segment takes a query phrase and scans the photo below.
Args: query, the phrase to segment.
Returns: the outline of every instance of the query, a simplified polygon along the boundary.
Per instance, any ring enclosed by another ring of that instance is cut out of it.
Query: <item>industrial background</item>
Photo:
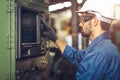
[[[74,12],[81,8],[84,3],[87,0],[0,0],[0,52],[0,80],[75,80],[75,75],[76,67],[70,64],[66,61],[61,58],[61,55],[59,50],[54,43],[48,40],[41,35],[41,34],[44,30],[40,20],[44,20],[45,22],[50,24],[55,31],[57,36],[68,43],[68,45],[72,46],[77,49],[85,49],[89,43],[87,38],[81,37],[79,28],[78,27],[78,15]],[[111,26],[111,30],[110,31],[111,35],[111,39],[113,42],[118,48],[120,51],[120,2],[115,2],[115,16],[117,20],[114,20]]]

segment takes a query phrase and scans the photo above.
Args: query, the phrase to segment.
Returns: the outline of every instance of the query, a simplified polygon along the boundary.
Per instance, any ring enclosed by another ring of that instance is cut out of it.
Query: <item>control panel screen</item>
[[[16,32],[17,37],[16,40],[18,48],[17,46],[17,53],[16,58],[18,59],[31,57],[35,57],[43,55],[46,53],[46,39],[42,36],[41,35],[41,29],[42,27],[41,22],[41,18],[42,20],[44,16],[42,15],[45,13],[38,10],[32,8],[21,6],[17,6],[16,16],[17,14],[16,23],[17,21],[16,25],[17,31],[16,30],[17,34]]]
[[[21,39],[22,43],[35,43],[37,40],[37,33],[36,32],[37,28],[37,24],[36,21],[37,23],[36,19],[37,21],[36,17],[37,13],[36,12],[32,12],[32,11],[26,9],[22,9],[21,12]]]

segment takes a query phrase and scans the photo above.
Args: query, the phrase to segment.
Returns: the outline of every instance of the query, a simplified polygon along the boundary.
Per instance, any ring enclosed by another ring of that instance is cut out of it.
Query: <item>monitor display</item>
[[[37,20],[36,17],[36,16],[38,13],[34,11],[28,10],[23,8],[22,10],[21,8],[21,42],[24,43],[33,43],[37,42],[37,21],[35,20]]]
[[[17,36],[16,40],[17,44],[16,43],[17,47],[17,53],[16,58],[19,59],[33,57],[40,56],[44,54],[45,54],[46,50],[46,39],[41,36],[41,23],[40,21],[42,17],[41,15],[45,14],[44,13],[36,9],[28,7],[21,6],[17,6],[16,16],[17,14],[16,23],[16,31],[17,29],[16,33],[17,32],[16,36],[17,34],[16,38]]]

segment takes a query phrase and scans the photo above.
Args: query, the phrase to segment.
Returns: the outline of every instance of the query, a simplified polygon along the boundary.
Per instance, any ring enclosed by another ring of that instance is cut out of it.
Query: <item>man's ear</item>
[[[97,17],[95,16],[94,15],[93,24],[94,26],[98,25],[99,21]]]

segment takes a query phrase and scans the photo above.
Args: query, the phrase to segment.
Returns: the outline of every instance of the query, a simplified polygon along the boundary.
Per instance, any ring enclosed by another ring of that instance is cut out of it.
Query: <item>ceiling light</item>
[[[82,0],[77,0],[77,3],[80,4],[84,1]]]
[[[69,7],[73,4],[71,2],[67,1],[68,2],[63,2],[64,7]]]

